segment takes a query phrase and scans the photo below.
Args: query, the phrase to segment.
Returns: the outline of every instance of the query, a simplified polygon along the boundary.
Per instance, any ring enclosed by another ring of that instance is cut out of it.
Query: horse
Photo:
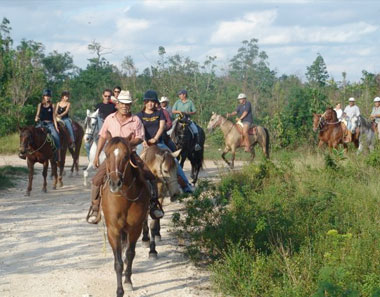
[[[84,178],[84,186],[87,186],[87,180],[88,174],[90,169],[94,168],[93,163],[97,149],[98,135],[100,129],[98,119],[98,110],[92,113],[87,109],[87,115],[85,121],[85,131],[84,136],[85,146],[90,146],[89,157],[89,163],[87,167],[83,172]],[[99,157],[101,164],[105,159],[105,155],[103,151],[102,151]]]
[[[372,122],[368,121],[362,116],[361,115],[358,117],[359,135],[359,141],[358,154],[362,152],[364,146],[368,147],[368,148],[371,153],[374,149],[376,139],[375,138],[375,133],[373,129],[372,128]]]
[[[45,129],[41,127],[28,126],[20,129],[20,138],[19,157],[22,159],[26,159],[29,171],[29,178],[27,190],[25,195],[29,196],[32,189],[32,185],[34,170],[34,164],[38,162],[43,164],[43,169],[42,174],[44,179],[43,184],[42,191],[46,193],[47,191],[47,183],[46,179],[49,161],[50,160],[52,171],[53,177],[54,175],[53,189],[56,189],[58,179],[57,174],[57,164],[54,158],[54,148],[53,139],[48,134]]]
[[[342,144],[347,151],[347,145],[344,141],[344,134],[342,126],[342,123],[338,120],[336,112],[333,108],[327,108],[324,114],[319,114],[313,113],[313,131],[317,132],[319,128],[319,132],[318,136],[319,140],[318,147],[321,148],[325,142],[327,144],[330,150],[333,148],[337,149],[339,144]]]
[[[158,195],[161,205],[163,205],[164,197],[169,196],[172,202],[177,195],[181,193],[177,178],[177,165],[175,159],[179,155],[180,151],[172,152],[168,150],[162,149],[155,145],[151,145],[141,153],[141,158],[157,179]],[[160,228],[160,219],[152,220],[150,224],[150,238],[149,235],[148,219],[146,219],[143,228],[143,236],[142,240],[146,245],[150,247],[149,256],[151,258],[157,258],[157,254],[155,240],[156,236],[161,241]]]
[[[79,158],[82,142],[84,135],[84,130],[82,126],[77,122],[73,120],[72,119],[72,124],[75,140],[74,145],[74,149],[69,149],[70,152],[73,159],[73,163],[70,172],[71,170],[70,176],[73,176],[74,170],[75,168],[76,174],[77,175],[79,175]]]
[[[122,297],[124,293],[122,282],[123,265],[122,256],[122,250],[126,246],[126,262],[125,283],[129,291],[133,289],[131,278],[132,272],[132,263],[135,256],[135,251],[136,243],[141,233],[143,225],[148,213],[149,205],[151,194],[148,184],[143,175],[141,169],[137,166],[132,154],[132,149],[128,138],[114,137],[108,143],[105,148],[106,160],[106,181],[101,191],[102,199],[102,207],[107,230],[108,240],[112,248],[114,256],[114,264],[117,280],[117,289],[116,293],[117,297]]]
[[[196,140],[194,136],[189,127],[191,122],[188,116],[184,115],[179,117],[171,136],[173,141],[178,149],[181,149],[180,158],[180,166],[183,168],[185,160],[188,158],[191,163],[191,173],[192,183],[194,184],[197,182],[200,169],[202,169],[203,165],[204,155],[204,149],[205,135],[204,131],[200,126],[196,125],[198,129],[199,137],[199,144],[202,148],[196,152],[195,148]]]
[[[242,129],[232,122],[226,118],[213,112],[207,127],[210,133],[217,127],[220,127],[224,135],[225,147],[221,156],[228,166],[232,169],[234,168],[234,164],[236,149],[243,146],[242,139]],[[269,134],[268,130],[264,127],[260,126],[256,126],[256,131],[250,130],[249,137],[251,152],[251,159],[253,160],[255,157],[255,152],[254,147],[256,144],[260,145],[266,158],[270,158],[270,141]],[[231,150],[232,158],[230,163],[225,156]]]

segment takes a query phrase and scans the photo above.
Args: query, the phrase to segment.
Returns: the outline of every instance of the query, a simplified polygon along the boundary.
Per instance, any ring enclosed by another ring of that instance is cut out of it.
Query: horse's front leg
[[[254,160],[255,156],[255,152],[254,145],[252,145],[251,148],[251,162]]]
[[[116,273],[117,283],[117,287],[116,296],[119,297],[123,297],[124,293],[122,282],[123,264],[122,257],[121,252],[122,254],[121,239],[120,232],[115,230],[114,232],[112,228],[109,228],[107,233],[109,242],[112,248],[114,256],[114,268]]]
[[[42,173],[43,177],[43,183],[42,192],[47,192],[47,180],[46,182],[48,167],[49,162],[47,159],[43,164],[43,169]]]
[[[157,255],[155,239],[158,227],[157,220],[152,220],[150,224],[150,234],[151,236],[150,241],[150,245],[149,258],[156,259],[157,259]]]
[[[32,185],[34,170],[34,162],[30,161],[28,157],[27,162],[27,163],[29,171],[28,181],[28,185],[26,193],[26,196],[30,196],[30,193],[32,189]]]
[[[133,260],[135,256],[135,251],[136,243],[141,233],[141,228],[135,228],[137,229],[130,230],[128,233],[128,247],[126,251],[127,264],[125,276],[126,276],[124,284],[125,283],[126,285],[128,290],[132,291],[133,287],[131,279],[132,271],[132,266]]]
[[[143,227],[143,232],[142,230],[143,235],[142,240],[143,244],[147,247],[149,247],[149,240],[150,242],[149,232],[148,221],[148,217],[144,220]]]
[[[230,168],[233,169],[234,169],[234,163],[236,151],[236,147],[232,147],[231,154],[232,156]]]
[[[59,165],[59,169],[58,184],[59,187],[63,187],[63,176],[65,163],[66,153],[66,149],[61,149],[61,153]]]
[[[51,176],[54,177],[53,185],[53,189],[55,190],[57,186],[58,177],[57,174],[57,162],[52,159],[50,160],[51,168]]]
[[[231,165],[230,163],[225,156],[230,150],[231,150],[229,146],[226,146],[223,151],[222,155],[221,156],[222,158],[228,166],[232,166]]]
[[[184,163],[187,157],[187,154],[185,152],[181,152],[181,156],[180,165],[182,169],[184,167]]]

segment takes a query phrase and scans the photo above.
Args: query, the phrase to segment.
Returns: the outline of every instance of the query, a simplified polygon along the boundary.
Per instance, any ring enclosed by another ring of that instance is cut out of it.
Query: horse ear
[[[127,137],[122,138],[129,143],[133,138],[133,134],[131,134]]]
[[[179,155],[182,149],[180,149],[176,151],[170,154],[175,158],[177,158]]]
[[[90,110],[88,108],[86,112],[88,118],[89,115],[90,117]]]
[[[107,133],[106,140],[110,141],[112,139],[112,135],[109,131],[105,132]]]

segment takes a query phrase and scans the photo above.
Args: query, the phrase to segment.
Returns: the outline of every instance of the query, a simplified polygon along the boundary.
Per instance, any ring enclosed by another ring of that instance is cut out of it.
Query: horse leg
[[[46,193],[47,191],[47,180],[46,182],[48,167],[49,162],[48,160],[43,163],[43,169],[42,173],[43,177],[43,183],[42,192]]]
[[[251,148],[251,161],[252,163],[255,157],[255,152],[254,145],[252,145]]]
[[[130,291],[134,290],[133,289],[131,278],[132,272],[132,263],[135,256],[135,251],[136,243],[139,237],[141,232],[141,228],[137,228],[138,230],[135,229],[128,232],[128,240],[129,242],[128,247],[126,251],[127,265],[125,276],[126,276],[125,280],[124,284],[125,283]]]
[[[109,242],[112,248],[114,256],[114,268],[116,273],[117,281],[117,292],[116,290],[117,297],[123,297],[124,293],[122,282],[123,263],[121,254],[122,252],[121,240],[120,231],[112,228],[107,228],[108,232],[107,233]]]
[[[34,163],[28,159],[27,158],[27,163],[29,171],[29,176],[28,185],[26,193],[26,196],[30,196],[30,193],[32,189],[32,185],[34,170]]]
[[[155,236],[156,236],[158,241],[161,241],[161,237],[160,230],[161,229],[160,224],[160,219],[157,220],[157,225],[155,231]]]
[[[55,162],[52,158],[50,161],[51,167],[51,176],[54,177],[53,186],[53,190],[55,190],[57,186],[57,179],[58,181],[57,172],[57,165],[56,160]]]
[[[223,151],[222,155],[221,156],[223,160],[224,160],[227,165],[231,167],[231,164],[230,163],[225,156],[231,149],[229,148],[231,147],[226,146]]]
[[[234,169],[234,163],[235,159],[236,149],[235,147],[232,147],[231,154],[232,156],[230,168],[233,169]]]
[[[65,161],[66,155],[66,150],[68,149],[64,148],[66,149],[61,149],[60,164],[60,169],[58,179],[58,185],[59,187],[63,187],[63,182],[62,180],[64,172]]]
[[[157,259],[157,254],[156,247],[155,238],[157,231],[157,220],[152,220],[150,224],[150,234],[151,236],[150,241],[150,245],[149,258],[153,259]]]
[[[143,227],[143,232],[142,230],[143,235],[142,240],[143,244],[147,247],[149,247],[149,240],[150,242],[149,232],[148,221],[148,217],[144,220]]]

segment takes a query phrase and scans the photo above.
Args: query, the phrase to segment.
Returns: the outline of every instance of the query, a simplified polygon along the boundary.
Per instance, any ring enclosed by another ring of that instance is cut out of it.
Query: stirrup
[[[201,150],[201,146],[197,143],[196,142],[194,149],[196,151],[200,151]]]
[[[92,204],[89,209],[88,213],[86,217],[86,221],[90,224],[97,224],[99,223],[101,219],[100,210],[94,210]],[[94,218],[95,216],[95,220],[91,220],[90,222],[90,218]],[[97,212],[96,217],[94,214]]]
[[[161,205],[158,200],[152,200],[150,206],[150,208],[149,213],[152,219],[157,220],[155,219],[160,219],[164,216],[164,212]]]

